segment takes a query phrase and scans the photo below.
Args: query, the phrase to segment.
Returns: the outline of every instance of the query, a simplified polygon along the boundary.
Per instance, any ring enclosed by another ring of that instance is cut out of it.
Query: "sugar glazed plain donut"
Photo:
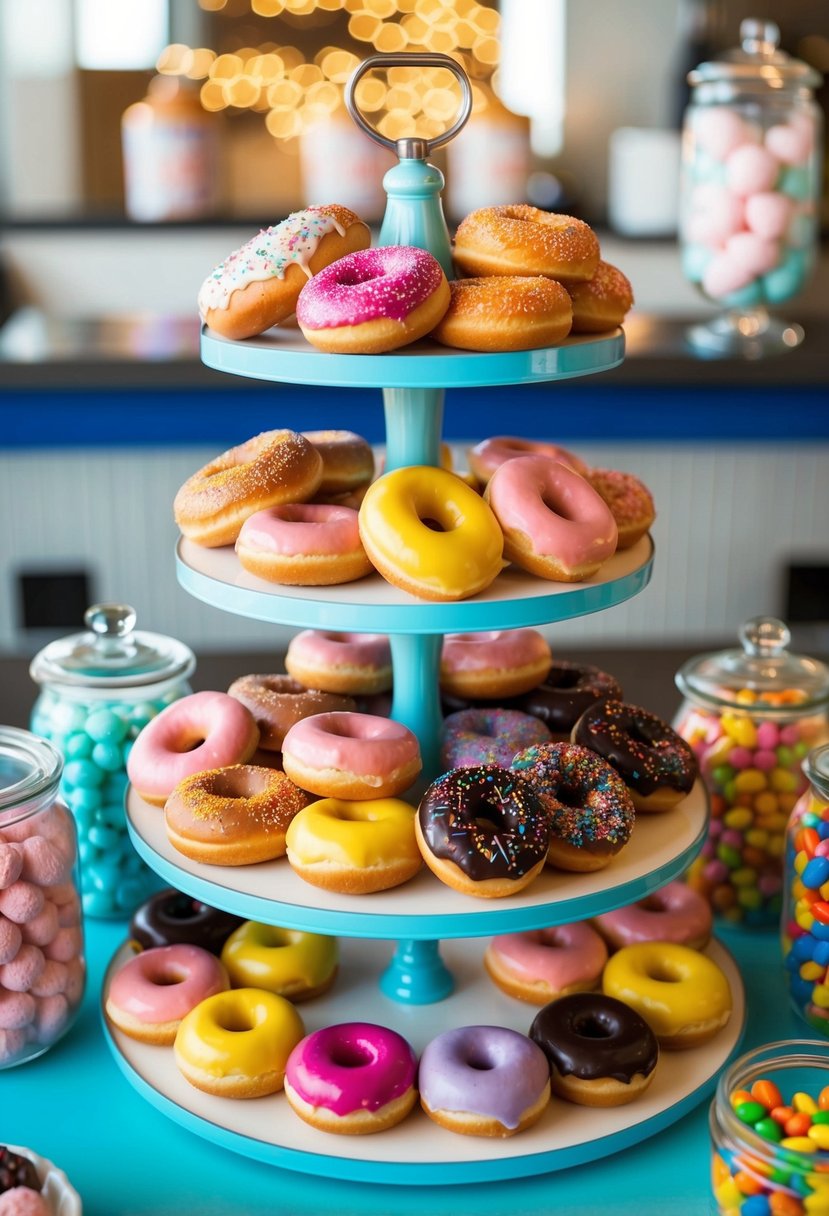
[[[559,282],[542,276],[490,276],[456,280],[450,284],[451,299],[447,311],[430,336],[445,346],[483,352],[518,351],[558,345],[569,334],[572,324],[572,304],[567,291]]]
[[[552,213],[527,205],[506,205],[475,210],[460,223],[456,234],[453,253],[455,264],[467,275],[542,275],[558,280],[590,280],[599,264],[599,243],[591,227],[574,217]]]

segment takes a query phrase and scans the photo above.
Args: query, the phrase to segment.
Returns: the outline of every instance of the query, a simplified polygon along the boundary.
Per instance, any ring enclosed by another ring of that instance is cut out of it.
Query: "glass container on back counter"
[[[782,944],[791,1000],[796,1012],[815,1030],[829,1038],[829,746],[822,746],[811,752],[802,766],[809,786],[796,803],[788,825],[785,859],[785,904],[782,922]]]
[[[195,658],[188,646],[166,636],[135,630],[136,614],[127,604],[99,604],[88,609],[84,619],[89,631],[53,642],[35,656],[29,671],[42,690],[32,712],[31,729],[56,744],[65,760],[60,789],[77,822],[82,870],[84,911],[92,917],[125,918],[161,883],[135,852],[127,834],[125,814],[126,764],[131,746],[141,729],[167,705],[192,691],[187,681],[195,667]]]
[[[689,883],[708,898],[716,915],[750,928],[777,926],[781,914],[786,830],[789,816],[807,784],[801,764],[811,749],[829,739],[829,669],[820,661],[788,652],[790,633],[783,621],[760,616],[744,623],[740,630],[741,647],[689,660],[677,673],[676,682],[685,700],[673,725],[694,750],[711,799],[711,818],[706,843],[687,874]]]

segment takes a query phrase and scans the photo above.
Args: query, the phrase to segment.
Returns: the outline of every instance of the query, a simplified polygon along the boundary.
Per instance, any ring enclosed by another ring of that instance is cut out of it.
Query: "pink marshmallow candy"
[[[16,955],[22,943],[22,932],[19,926],[0,914],[0,965],[10,962]]]
[[[70,960],[67,964],[67,979],[65,995],[70,1006],[74,1007],[81,1001],[85,986],[85,966],[80,956]]]
[[[0,1064],[13,1060],[22,1054],[27,1042],[27,1034],[25,1029],[15,1030],[0,1030]]]
[[[780,162],[772,153],[763,147],[748,145],[736,148],[728,157],[726,163],[726,180],[729,187],[734,193],[742,197],[771,190],[776,182],[780,169]]]
[[[777,192],[764,192],[751,195],[745,200],[745,223],[752,232],[765,239],[776,240],[782,237],[786,231],[794,213],[794,202],[787,196]]]
[[[43,837],[35,835],[22,843],[23,861],[23,877],[42,886],[60,883],[66,878],[68,867],[65,857],[55,846]]]
[[[33,919],[23,925],[23,941],[42,947],[47,946],[56,936],[59,930],[58,913],[56,905],[47,900],[40,913]]]
[[[45,901],[45,897],[41,888],[25,881],[19,880],[0,893],[0,911],[9,919],[19,924],[27,923],[39,915],[43,908]]]
[[[82,948],[82,936],[79,928],[71,926],[64,928],[60,928],[56,935],[44,948],[44,953],[47,958],[63,963],[68,963],[80,956]]]
[[[41,977],[46,966],[46,961],[41,950],[33,945],[23,944],[14,959],[0,967],[0,984],[8,990],[21,993],[30,991],[32,987]]]
[[[23,853],[18,845],[0,840],[0,890],[5,889],[17,881],[21,874],[23,865]]]
[[[780,733],[778,727],[775,723],[768,721],[760,723],[757,728],[757,744],[760,749],[765,750],[772,750],[778,746]]]
[[[0,990],[0,1030],[23,1030],[32,1023],[35,1015],[35,998],[28,993],[22,993]]]
[[[746,268],[744,264],[729,256],[727,252],[723,251],[714,255],[704,271],[702,282],[703,289],[708,296],[718,299],[740,290],[748,285],[754,279],[754,273]]]
[[[737,264],[743,266],[750,279],[761,275],[772,269],[778,263],[780,255],[779,245],[775,242],[767,240],[751,232],[737,233],[727,241],[725,254]]]
[[[691,201],[691,212],[688,219],[688,239],[695,243],[715,248],[720,246],[732,235],[742,230],[744,219],[743,201],[724,186],[712,183],[706,183],[695,188]]]
[[[31,986],[30,991],[33,996],[41,998],[50,998],[64,993],[68,976],[66,964],[53,960],[46,960],[42,973],[36,982]]]
[[[34,1022],[37,1039],[40,1043],[51,1043],[59,1036],[65,1025],[68,1016],[69,1008],[65,995],[57,995],[44,997],[38,1000]]]
[[[782,124],[771,127],[766,133],[764,142],[767,149],[772,155],[785,164],[793,166],[802,165],[808,161],[814,142],[814,127],[810,120],[806,120],[804,115],[804,121],[788,124]]]
[[[757,142],[757,133],[749,127],[738,113],[725,107],[710,107],[699,111],[695,117],[693,130],[700,147],[716,160],[722,162],[737,148],[746,144],[753,144]]]
[[[49,1208],[41,1193],[26,1187],[14,1187],[0,1195],[0,1216],[49,1216]]]

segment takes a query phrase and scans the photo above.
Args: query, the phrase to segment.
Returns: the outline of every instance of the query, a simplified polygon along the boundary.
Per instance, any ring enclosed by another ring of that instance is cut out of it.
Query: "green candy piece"
[[[784,1138],[784,1129],[775,1120],[769,1117],[759,1119],[754,1125],[754,1131],[768,1141],[779,1142]]]
[[[758,1102],[749,1101],[738,1104],[735,1109],[735,1113],[740,1120],[745,1123],[754,1126],[760,1121],[766,1120],[767,1112],[765,1106]]]
[[[817,1110],[812,1116],[812,1124],[829,1124],[829,1111],[823,1110]]]

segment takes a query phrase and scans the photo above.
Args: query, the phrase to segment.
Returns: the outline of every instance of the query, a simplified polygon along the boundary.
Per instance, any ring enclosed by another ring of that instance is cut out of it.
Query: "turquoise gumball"
[[[763,302],[763,289],[760,281],[756,280],[746,286],[721,298],[720,302],[724,308],[737,309],[751,308]]]
[[[66,801],[70,808],[76,816],[86,813],[94,813],[99,809],[102,803],[101,789],[97,787],[82,786],[73,789],[67,794]]]
[[[88,830],[88,840],[94,847],[107,854],[108,858],[112,861],[112,853],[118,846],[120,842],[119,833],[97,822]]]
[[[108,773],[117,772],[122,766],[122,756],[120,744],[115,741],[96,743],[93,749],[91,759],[98,767]]]
[[[107,802],[100,808],[99,821],[108,828],[115,829],[122,829],[125,822],[125,810],[122,803],[114,803]]]
[[[778,303],[789,299],[800,291],[808,274],[808,255],[802,250],[791,250],[782,263],[763,276],[763,285],[766,297],[770,303]]]
[[[796,249],[812,249],[815,243],[816,229],[816,216],[812,213],[800,212],[793,217],[788,227],[787,234],[788,244]]]
[[[813,179],[810,170],[804,167],[788,166],[781,174],[776,186],[779,191],[799,201],[807,201],[813,197]]]
[[[88,710],[84,706],[70,702],[59,702],[55,706],[51,716],[52,730],[57,733],[67,735],[84,729]]]
[[[694,283],[701,282],[706,269],[714,254],[712,250],[702,245],[688,244],[682,248],[682,267],[685,278]]]
[[[109,893],[101,889],[91,890],[85,890],[83,894],[83,905],[84,913],[89,916],[105,918],[113,915],[116,911]]]
[[[63,751],[66,759],[85,759],[91,756],[94,744],[92,739],[83,731],[79,731],[71,734],[65,739],[63,746]]]
[[[95,788],[102,784],[104,777],[103,772],[93,763],[87,759],[77,759],[69,762],[64,769],[64,780],[68,786],[73,787]]]
[[[86,733],[97,743],[119,743],[126,736],[128,729],[128,723],[116,713],[110,710],[100,709],[90,715],[86,723]]]
[[[717,184],[723,184],[726,179],[726,168],[724,162],[717,161],[709,153],[699,150],[694,158],[692,169],[694,184],[712,183]]]

